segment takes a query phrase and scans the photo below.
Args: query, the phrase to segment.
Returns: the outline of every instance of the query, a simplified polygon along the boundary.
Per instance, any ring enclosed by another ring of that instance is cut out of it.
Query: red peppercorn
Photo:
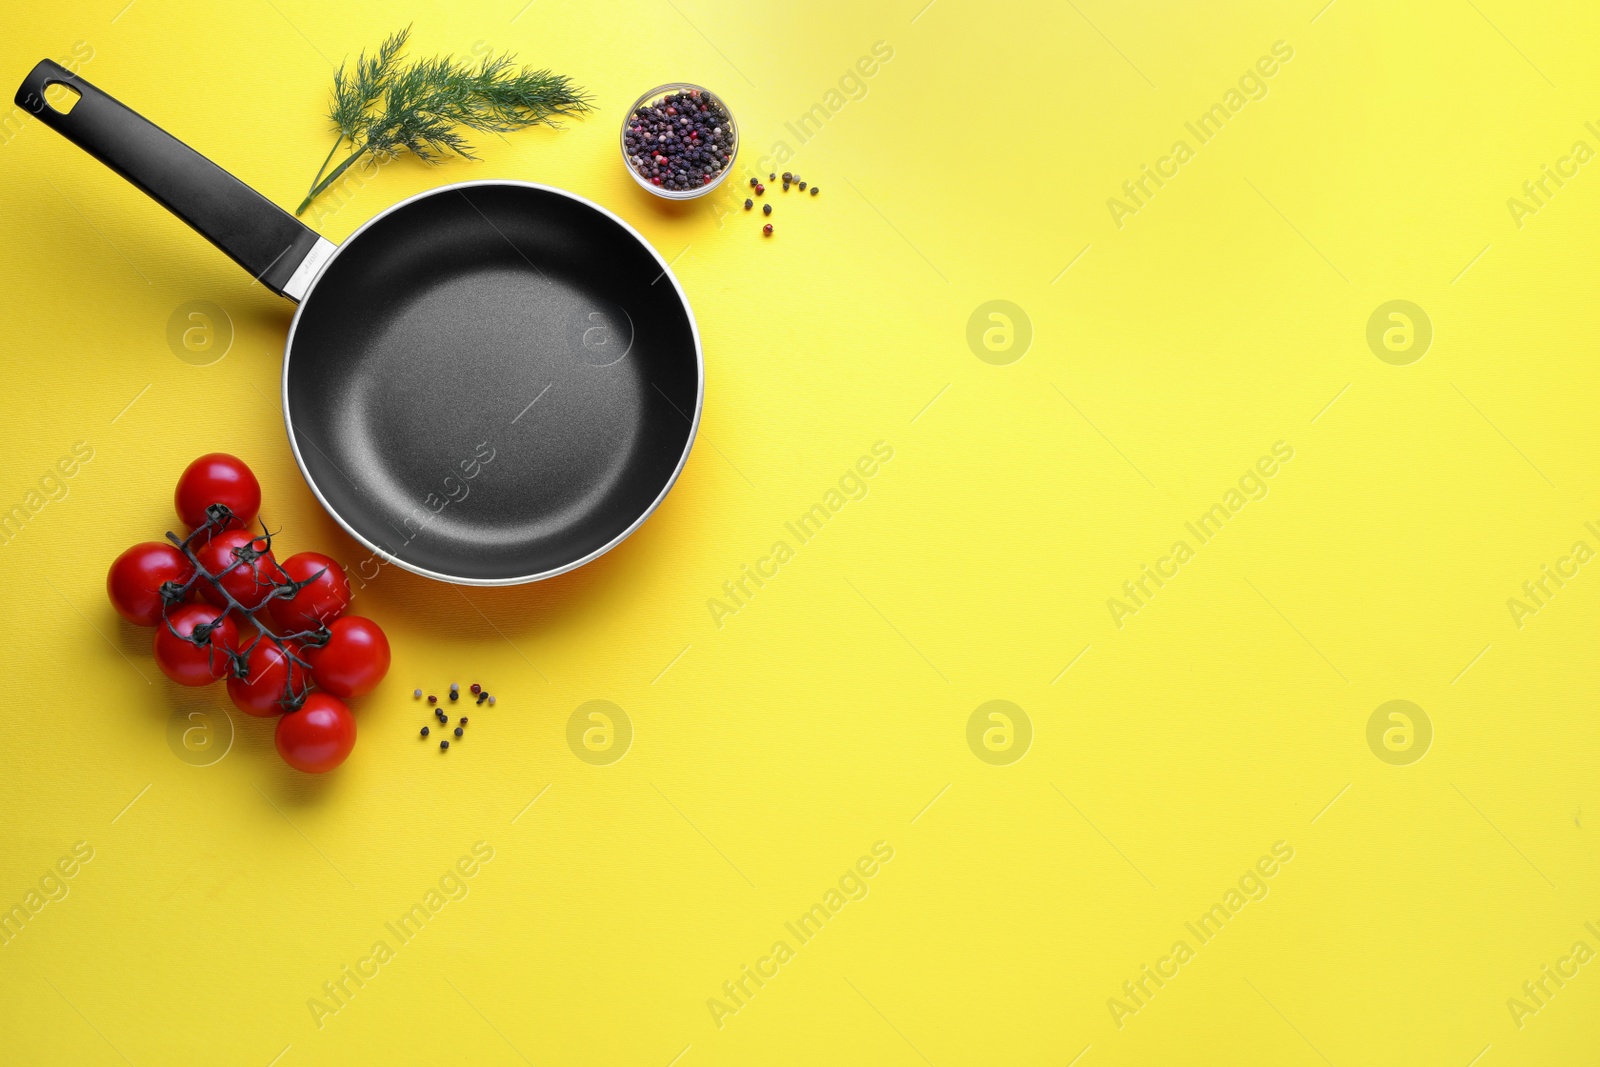
[[[470,690],[473,694],[477,694],[481,692],[481,687],[479,683],[474,683],[470,686]]]
[[[755,191],[757,196],[763,195],[765,190],[764,184],[758,183],[755,187]]]
[[[770,236],[773,232],[773,225],[769,223],[763,226],[763,234],[766,236]]]

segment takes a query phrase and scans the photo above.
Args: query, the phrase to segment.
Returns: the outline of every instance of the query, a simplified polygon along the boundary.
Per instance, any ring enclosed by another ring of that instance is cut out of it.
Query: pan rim
[[[701,339],[693,309],[670,264],[636,228],[608,208],[572,191],[545,184],[511,179],[480,179],[443,185],[400,200],[367,220],[340,242],[315,273],[295,310],[285,342],[281,390],[283,419],[292,454],[306,484],[326,512],[352,537],[389,563],[416,574],[453,585],[488,587],[527,584],[559,576],[586,564],[612,550],[633,534],[660,506],[681,475],[697,437],[702,414],[705,388],[705,370]],[[298,447],[289,400],[289,376],[295,336],[304,309],[314,294],[320,280],[347,247],[383,218],[414,202],[450,192],[485,186],[526,188],[565,197],[610,219],[636,240],[654,258],[675,291],[687,317],[695,354],[697,383],[694,411],[681,456],[658,494],[628,527],[602,546],[576,560],[545,571],[502,578],[469,577],[441,572],[405,561],[359,532],[324,495]]]

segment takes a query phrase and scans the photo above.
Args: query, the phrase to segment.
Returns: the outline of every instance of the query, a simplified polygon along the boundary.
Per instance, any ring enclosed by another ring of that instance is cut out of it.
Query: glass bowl
[[[658,86],[641,95],[626,112],[619,134],[619,145],[627,171],[642,188],[655,196],[671,200],[691,200],[705,195],[722,184],[734,167],[739,144],[739,130],[730,110],[721,97],[699,85],[678,82]],[[628,154],[625,140],[629,125],[639,109],[666,96],[678,92],[691,92],[700,94],[720,105],[728,117],[727,130],[729,149],[729,157],[724,167],[712,180],[692,189],[674,190],[658,186],[635,168]]]

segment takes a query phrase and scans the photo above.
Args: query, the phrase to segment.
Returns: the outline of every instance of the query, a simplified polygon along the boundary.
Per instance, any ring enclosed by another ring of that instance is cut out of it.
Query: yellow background
[[[290,308],[109,171],[31,119],[0,148],[2,509],[16,505],[78,440],[95,458],[0,553],[0,665],[8,688],[0,796],[0,909],[16,905],[77,840],[95,856],[0,954],[0,1059],[7,1063],[978,1064],[1574,1064],[1590,1062],[1600,1035],[1600,965],[1591,962],[1520,1029],[1505,1003],[1600,924],[1595,657],[1600,571],[1592,562],[1519,629],[1505,603],[1600,521],[1593,296],[1600,176],[1591,162],[1519,228],[1505,203],[1600,121],[1594,5],[1437,2],[1033,3],[552,3],[11,3],[0,53],[12,85],[40,58],[92,47],[83,75],[289,208],[329,146],[323,116],[331,64],[414,20],[413,54],[507,47],[592,89],[600,109],[566,129],[481,139],[483,162],[388,167],[317,227],[335,241],[393,201],[450,180],[515,177],[572,188],[624,216],[673,262],[701,324],[708,376],[702,433],[676,490],[632,540],[579,572],[526,588],[460,591],[389,568],[356,598],[395,647],[388,682],[356,705],[361,741],[338,773],[308,780],[278,761],[267,723],[234,714],[233,748],[211,767],[181,762],[165,740],[171,714],[224,712],[224,691],[182,692],[155,671],[145,632],[120,623],[103,596],[104,569],[121,548],[172,528],[171,486],[195,454],[226,449],[255,467],[283,549],[365,555],[317,508],[286,448],[276,396]],[[777,193],[772,241],[754,217],[651,202],[621,170],[617,124],[636,93],[675,78],[716,88],[743,124],[742,175],[781,138],[819,198]],[[1280,439],[1295,459],[1136,616],[1114,626],[1106,603]],[[895,459],[720,630],[705,605],[879,439]],[[1295,859],[1138,1013],[1117,1026],[1106,1006],[1279,840]],[[1280,40],[1295,52],[1253,100],[1121,229],[1105,205]],[[720,1029],[706,1005],[879,840],[895,858]],[[469,885],[320,1029],[307,1005],[480,840],[495,851]],[[415,735],[426,718],[409,693],[483,681],[500,699],[446,757]],[[1367,747],[1367,718],[1392,698],[1423,707],[1436,735],[1421,762],[1392,767]],[[595,698],[622,706],[636,735],[620,763],[591,767],[567,746],[568,716]],[[223,306],[236,333],[225,359],[194,367],[167,348],[168,316],[193,299]],[[968,716],[995,698],[1023,707],[1035,733],[1025,759],[991,767],[967,748]],[[1366,346],[1367,317],[1395,298],[1424,307],[1435,337],[1421,361],[1393,367]],[[1024,308],[1035,335],[1023,359],[996,367],[967,347],[968,316],[994,298]],[[894,55],[803,147],[786,129],[881,40]]]

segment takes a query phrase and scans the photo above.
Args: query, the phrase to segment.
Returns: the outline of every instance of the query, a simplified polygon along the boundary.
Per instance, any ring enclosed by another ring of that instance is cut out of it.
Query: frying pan
[[[308,485],[332,517],[383,560],[432,578],[469,585],[508,585],[548,578],[579,566],[619,544],[657,508],[687,461],[702,411],[704,376],[698,331],[688,301],[667,263],[625,221],[582,197],[552,187],[516,181],[476,181],[443,186],[392,205],[336,246],[220,168],[83,79],[48,59],[32,69],[15,96],[20,106],[135,184],[235,260],[268,289],[296,303],[283,358],[283,414],[292,451]],[[79,99],[64,113],[44,97],[53,84],[76,90]]]

